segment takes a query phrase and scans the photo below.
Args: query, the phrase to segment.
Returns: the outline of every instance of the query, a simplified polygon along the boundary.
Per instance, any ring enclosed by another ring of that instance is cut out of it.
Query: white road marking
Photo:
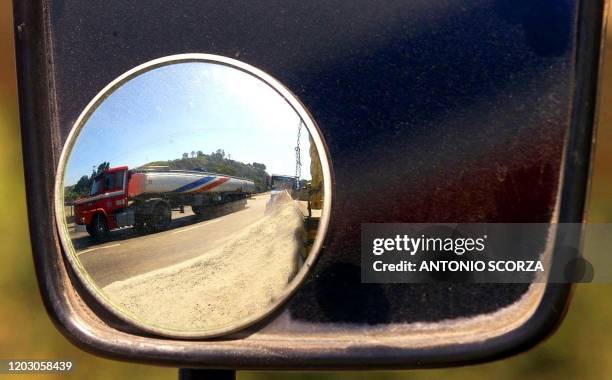
[[[221,221],[221,219],[216,219],[212,221],[211,221],[201,224],[187,228],[182,229],[171,232],[170,234],[175,234],[185,232],[189,230],[190,230],[208,225],[214,223]]]
[[[110,248],[115,247],[121,245],[120,243],[116,243],[118,244],[114,244],[106,246],[97,247],[89,249],[83,251],[77,252],[77,256],[81,255],[82,254],[96,250]]]

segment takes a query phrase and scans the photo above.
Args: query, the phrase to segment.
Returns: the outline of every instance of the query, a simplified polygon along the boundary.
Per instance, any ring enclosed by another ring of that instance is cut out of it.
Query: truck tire
[[[149,232],[149,229],[145,222],[144,222],[141,220],[137,220],[134,225],[134,227],[137,233],[140,234],[145,234]]]
[[[156,231],[160,231],[164,230],[168,228],[171,222],[171,210],[169,206],[166,202],[157,202],[153,208],[151,213],[149,216],[147,225],[151,230]]]
[[[101,214],[96,214],[93,218],[91,224],[85,228],[94,240],[99,241],[104,241],[108,237],[109,231],[107,223],[105,217]]]
[[[148,219],[145,210],[145,203],[137,199],[132,206],[132,208],[134,211],[134,216],[135,220],[134,227],[137,233],[142,235],[147,233],[152,232],[147,223]]]
[[[204,206],[191,206],[192,210],[195,215],[200,217],[203,216],[204,216]]]

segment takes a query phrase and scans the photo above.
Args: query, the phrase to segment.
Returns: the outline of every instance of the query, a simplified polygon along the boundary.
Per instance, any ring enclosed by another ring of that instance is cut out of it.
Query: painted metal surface
[[[537,343],[559,323],[568,299],[569,286],[549,286],[530,321],[508,333],[480,342],[410,349],[378,345],[377,340],[363,340],[362,327],[439,321],[487,313],[510,304],[525,294],[526,285],[458,285],[360,284],[359,235],[361,222],[580,222],[587,179],[603,4],[599,1],[540,0],[402,1],[225,2],[180,0],[148,7],[132,2],[53,2],[15,3],[15,23],[22,26],[17,36],[23,132],[31,223],[39,280],[51,315],[75,343],[104,355],[158,363],[215,367],[280,368],[421,367],[462,364],[509,355]],[[48,197],[52,188],[56,158],[74,120],[92,97],[119,74],[150,59],[185,52],[203,52],[236,58],[263,70],[280,80],[302,101],[318,123],[329,152],[333,173],[334,208],[325,247],[310,279],[278,317],[230,339],[205,342],[171,342],[145,336],[113,320],[82,293],[74,293],[62,262]],[[311,332],[303,323],[320,331],[337,330],[338,341],[321,346],[301,340]],[[257,340],[269,322],[276,341]],[[79,297],[83,297],[98,316],[86,315]],[[42,168],[33,162],[48,162]]]
[[[359,283],[359,235],[361,222],[550,222],[559,184],[564,136],[568,130],[573,86],[577,3],[572,1],[501,1],[457,2],[450,1],[316,2],[298,3],[268,2],[256,6],[249,2],[218,3],[185,1],[149,9],[119,0],[112,8],[121,10],[121,18],[108,12],[108,5],[70,2],[51,3],[49,15],[53,30],[55,85],[61,98],[59,115],[62,140],[87,102],[112,79],[139,63],[173,53],[204,52],[237,58],[270,73],[295,93],[312,113],[328,145],[334,174],[334,217],[325,251],[316,269],[320,282],[307,285],[291,307],[299,318],[324,322],[386,323],[445,319],[490,311],[516,300],[527,288],[523,285],[494,290],[488,286],[448,288],[364,285]],[[337,294],[317,290],[322,282],[326,288],[345,289]],[[346,301],[346,291],[352,304],[342,309],[334,306]],[[402,307],[407,297],[415,303],[408,311]],[[102,46],[107,53],[102,60],[98,55]],[[475,297],[481,302],[465,302]]]

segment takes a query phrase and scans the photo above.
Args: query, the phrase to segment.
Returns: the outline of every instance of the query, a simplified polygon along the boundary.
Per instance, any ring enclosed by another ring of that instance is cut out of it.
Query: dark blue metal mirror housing
[[[464,2],[398,1],[223,2],[182,0],[151,5],[119,0],[110,2],[39,1],[14,3],[22,131],[32,241],[39,285],[48,311],[60,330],[76,345],[100,355],[148,363],[211,368],[411,368],[459,365],[504,357],[527,349],[554,331],[568,305],[571,285],[483,284],[362,284],[358,260],[361,223],[438,223],[455,222],[524,223],[581,222],[587,186],[604,7],[602,1],[492,0]],[[66,265],[54,220],[53,190],[59,154],[75,120],[90,100],[117,76],[146,61],[180,53],[207,53],[238,59],[274,76],[303,103],[316,121],[327,146],[332,172],[333,209],[324,247],[308,279],[281,311],[234,335],[203,341],[171,340],[151,335],[118,320],[94,300]]]

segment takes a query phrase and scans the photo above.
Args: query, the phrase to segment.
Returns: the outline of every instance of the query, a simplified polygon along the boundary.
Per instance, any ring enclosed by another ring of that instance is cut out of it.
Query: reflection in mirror
[[[60,214],[69,258],[86,285],[103,302],[111,305],[117,314],[150,331],[171,335],[202,336],[235,330],[265,316],[289,294],[314,258],[324,207],[324,181],[328,180],[327,162],[313,123],[294,98],[269,78],[229,64],[208,59],[160,63],[136,72],[108,87],[82,116],[68,142],[65,151]]]

